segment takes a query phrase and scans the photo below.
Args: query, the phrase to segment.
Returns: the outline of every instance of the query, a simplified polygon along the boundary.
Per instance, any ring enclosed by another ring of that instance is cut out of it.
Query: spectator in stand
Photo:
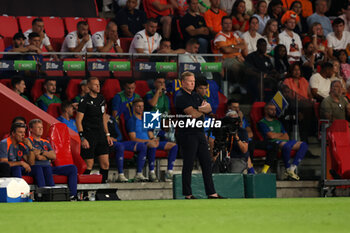
[[[330,80],[334,72],[332,63],[326,62],[321,65],[321,68],[320,73],[316,73],[311,76],[309,84],[310,84],[311,93],[314,99],[315,99],[319,102],[320,102],[329,95],[331,81]]]
[[[273,19],[270,19],[266,24],[265,28],[262,35],[267,42],[267,53],[272,56],[273,56],[273,52],[275,47],[279,44],[279,39],[278,24],[277,20]]]
[[[97,32],[92,36],[92,40],[94,48],[99,52],[110,52],[121,53],[124,51],[123,50],[120,46],[120,40],[118,34],[118,29],[117,25],[114,21],[110,21],[107,25],[105,31],[101,31]]]
[[[330,58],[335,58],[337,54],[338,50],[345,49],[349,50],[350,46],[350,32],[346,31],[344,31],[344,22],[345,21],[340,18],[336,18],[332,23],[334,32],[332,32],[327,35],[328,47],[328,54]]]
[[[140,31],[144,29],[147,20],[146,13],[143,11],[136,9],[137,4],[138,0],[127,0],[126,5],[126,6],[121,9],[120,10],[116,15],[117,16],[115,19],[118,24],[119,30],[122,37],[134,37],[135,34]]]
[[[118,175],[117,182],[128,182],[128,179],[125,177],[123,167],[124,169],[124,150],[131,151],[137,153],[137,167],[136,174],[134,178],[134,182],[143,182],[148,180],[143,176],[142,172],[146,159],[147,150],[147,146],[143,143],[139,143],[132,141],[124,141],[117,122],[115,118],[107,114],[105,115],[108,120],[108,129],[111,135],[111,138],[113,142],[113,146],[110,146],[110,150],[114,151],[116,155],[116,162],[118,171]]]
[[[212,36],[214,36],[222,30],[222,28],[221,21],[223,16],[227,16],[227,13],[219,8],[220,6],[220,0],[210,0],[211,6],[211,8],[204,13],[204,18],[207,26]]]
[[[260,122],[259,120],[258,126],[260,131],[263,135],[264,139],[274,143],[278,144],[282,152],[282,156],[285,167],[286,168],[285,175],[290,178],[295,180],[299,180],[300,178],[296,173],[296,169],[299,164],[304,157],[308,149],[308,146],[306,142],[298,141],[294,140],[290,140],[288,135],[280,121],[276,119],[276,108],[274,104],[270,102],[266,104],[264,110],[265,116]],[[293,150],[297,150],[292,164],[289,162],[292,149]]]
[[[119,116],[123,113],[126,120],[127,120],[133,115],[133,111],[132,104],[133,100],[140,97],[139,95],[135,93],[136,85],[134,80],[128,80],[124,83],[123,88],[124,90],[116,94],[112,100],[112,116],[115,117]]]
[[[146,106],[145,107],[146,111],[158,111],[163,114],[166,114],[170,112],[170,101],[167,95],[166,96],[165,76],[161,75],[159,75],[154,78],[154,89],[153,89],[148,92],[147,93],[145,97]]]
[[[183,32],[185,42],[192,38],[196,38],[198,41],[200,45],[199,49],[199,53],[204,54],[202,53],[207,53],[207,51],[209,43],[209,29],[206,24],[204,17],[200,15],[199,9],[199,5],[198,0],[187,0],[189,7],[187,14],[182,18],[180,19],[180,23],[182,34]]]
[[[350,64],[348,62],[348,54],[346,50],[344,49],[340,49],[337,55],[338,60],[340,64],[340,66],[341,74],[345,81],[347,81],[350,77]]]
[[[46,34],[44,28],[44,23],[42,19],[40,18],[35,18],[32,22],[32,27],[33,28],[29,29],[23,33],[26,38],[28,38],[30,33],[35,32],[39,34],[40,38],[40,44],[39,48],[42,49],[44,45],[46,49],[49,52],[55,52],[50,42],[50,40]],[[25,41],[25,45],[28,46],[30,44],[28,39]]]
[[[37,99],[36,104],[38,107],[45,111],[47,111],[48,108],[50,104],[55,103],[61,103],[61,102],[60,98],[55,95],[56,93],[56,80],[52,79],[45,79],[43,86],[45,90],[44,94]]]
[[[38,165],[42,167],[44,174],[46,186],[55,186],[52,174],[67,176],[69,191],[70,189],[70,200],[77,200],[77,174],[78,172],[76,166],[71,164],[67,165],[51,167],[51,161],[56,159],[56,154],[51,146],[50,142],[42,138],[43,132],[43,122],[39,119],[34,119],[29,122],[29,130],[31,136],[27,138],[29,142],[27,147],[32,148],[35,156],[35,165]]]
[[[273,0],[268,4],[268,8],[267,12],[270,19],[274,19],[278,22],[278,26],[279,32],[282,26],[281,23],[281,18],[283,14],[282,9],[283,4],[282,4],[281,0]]]
[[[163,38],[160,43],[159,49],[156,50],[152,53],[156,53],[161,54],[161,53],[168,54],[181,54],[185,52],[185,50],[184,49],[180,49],[174,50],[171,48],[171,41],[169,39]],[[151,60],[155,58],[150,58]],[[172,59],[174,58],[170,58],[168,60]]]
[[[306,45],[306,43],[311,42],[314,46],[315,51],[316,49],[316,56],[317,60],[327,61],[328,57],[328,42],[325,36],[324,35],[322,25],[319,23],[313,23],[310,28],[308,35],[303,38],[303,44]],[[307,50],[305,47],[305,51]]]
[[[346,92],[345,96],[348,102],[350,102],[350,82],[349,79],[346,83]]]
[[[241,37],[245,42],[247,44],[248,54],[249,54],[256,51],[257,49],[257,41],[262,37],[257,31],[259,27],[259,19],[253,16],[249,20],[249,30],[241,35]]]
[[[293,11],[299,16],[300,20],[300,21],[296,23],[296,28],[295,26],[294,32],[301,36],[301,37],[305,36],[308,32],[308,25],[305,17],[303,17],[302,10],[302,5],[300,1],[294,1],[291,5],[289,10],[291,10]]]
[[[189,40],[188,40],[186,44],[185,53],[179,56],[179,58],[178,62],[181,63],[203,63],[208,62],[201,56],[195,54],[198,54],[199,49],[200,45],[197,39],[193,38]],[[204,72],[203,74],[207,79],[212,80],[213,78],[213,74],[210,72]]]
[[[233,5],[231,14],[230,15],[231,19],[232,17],[233,30],[239,34],[246,32],[249,28],[249,21],[250,17],[246,12],[246,4],[244,0],[236,0]]]
[[[158,23],[156,19],[152,18],[148,19],[144,30],[137,32],[134,37],[132,41],[129,49],[129,53],[141,53],[150,54],[152,53],[159,48],[160,42],[162,40],[162,36],[157,33],[157,29]]]
[[[147,17],[156,19],[156,22],[160,23],[162,26],[162,34],[164,38],[170,39],[171,31],[172,15],[174,10],[179,8],[178,4],[176,0],[146,0],[144,1],[145,5],[145,8],[148,9],[149,15],[150,16]]]
[[[289,73],[288,71],[287,77],[283,82],[284,86],[285,85],[296,94],[297,94],[300,99],[307,99],[311,100],[312,98],[311,90],[310,90],[308,81],[303,77],[301,75],[301,71],[299,63],[293,63],[289,68]]]
[[[288,58],[287,53],[286,47],[282,44],[279,44],[275,47],[274,52],[274,57],[271,58],[272,63],[276,70],[280,75],[280,79],[283,79],[287,73],[289,66]]]
[[[72,100],[74,104],[75,103],[79,103],[82,97],[83,97],[90,92],[89,88],[87,84],[87,80],[82,80],[79,85],[80,89],[80,94],[79,94]]]
[[[74,115],[74,107],[72,102],[70,101],[63,101],[61,105],[61,116],[60,116],[56,119],[65,124],[71,129],[77,133],[78,133],[77,127],[76,126],[76,122],[74,118],[72,118]]]
[[[302,15],[305,19],[313,14],[313,9],[312,2],[309,0],[299,0],[300,3],[301,1],[302,9]],[[287,11],[288,9],[291,10],[292,10],[291,5],[297,0],[282,0],[283,4],[283,12]]]
[[[140,142],[145,144],[148,148],[147,155],[149,163],[149,180],[153,182],[157,182],[158,180],[154,170],[154,166],[156,150],[164,150],[168,152],[168,168],[166,174],[166,179],[170,180],[173,174],[173,169],[174,163],[176,159],[178,147],[175,143],[171,142],[161,141],[160,142],[156,135],[154,135],[153,131],[146,129],[142,127],[143,123],[144,103],[141,98],[136,98],[133,102],[133,106],[134,114],[127,123],[127,130],[131,141]]]
[[[222,31],[217,34],[214,40],[214,53],[223,53],[223,67],[228,69],[229,73],[229,81],[232,85],[232,83],[238,84],[242,83],[244,75],[244,58],[243,56],[247,55],[247,46],[244,41],[234,34],[232,30],[232,21],[230,17],[224,16],[222,19]],[[240,86],[241,93],[245,93],[244,87]],[[235,88],[235,86],[231,86],[232,88]]]
[[[249,75],[249,86],[251,89],[252,96],[254,97],[254,101],[258,99],[258,94],[263,91],[262,88],[263,88],[260,84],[261,82],[261,78],[263,78],[263,83],[264,88],[272,90],[272,96],[268,95],[268,93],[265,93],[265,98],[269,99],[271,96],[272,98],[275,93],[277,85],[278,75],[274,68],[270,59],[266,54],[267,44],[265,39],[261,38],[257,41],[257,50],[251,53],[246,57],[245,62],[247,68],[246,71],[246,75]],[[277,74],[277,79],[276,77]]]
[[[26,88],[26,84],[24,78],[16,76],[14,77],[12,77],[11,82],[12,90],[21,96],[25,99],[29,101],[28,97],[24,95],[24,92]]]
[[[256,12],[253,16],[257,17],[259,21],[259,26],[258,33],[261,34],[262,34],[265,28],[266,23],[267,23],[270,18],[267,13],[267,2],[264,0],[259,0],[256,6]]]
[[[295,27],[297,22],[299,21],[299,17],[295,12],[291,11],[287,11],[283,16],[281,20],[281,23],[285,26],[285,30],[281,33],[279,34],[280,44],[281,44],[285,45],[287,50],[288,60],[291,63],[295,62],[300,60],[302,53],[302,49],[303,49],[301,40],[299,35],[294,32],[293,31]]]
[[[93,46],[91,37],[89,34],[89,27],[87,22],[85,21],[79,21],[77,24],[77,31],[74,31],[70,33],[66,36],[61,48],[61,52],[92,52],[93,50]]]
[[[325,61],[321,58],[319,57],[316,49],[315,48],[313,43],[309,42],[308,41],[305,45],[304,43],[304,55],[302,55],[301,60],[302,67],[301,68],[306,79],[309,80],[311,76],[316,70],[318,65]]]
[[[220,9],[221,9],[227,13],[227,15],[231,15],[232,11],[233,11],[233,7],[234,3],[235,3],[240,0],[221,0],[220,3]]]
[[[344,30],[346,31],[350,31],[350,3],[348,2],[349,3],[345,4],[343,8],[342,8],[344,13],[338,17],[344,20],[345,27]]]
[[[333,31],[331,22],[330,19],[324,14],[328,11],[327,0],[317,0],[315,4],[315,13],[313,14],[307,18],[307,21],[309,28],[313,23],[317,22],[321,23],[322,27],[324,30],[324,35],[326,36]]]
[[[346,88],[346,82],[341,73],[341,68],[339,60],[333,59],[329,61],[333,66],[333,70],[334,70],[332,77],[330,79],[331,83],[332,82],[336,80],[340,81],[342,85],[342,93],[345,95],[347,91]]]
[[[35,156],[33,148],[30,143],[28,139],[25,138],[26,130],[26,125],[21,123],[15,123],[11,125],[10,136],[4,139],[0,142],[0,162],[9,164],[11,168],[11,176],[14,177],[22,178],[22,175],[32,176],[35,180],[38,187],[42,187],[46,186],[46,180],[44,174],[43,167],[35,164]],[[45,169],[45,175],[51,170]]]
[[[35,60],[40,67],[43,62],[43,55],[41,55],[42,51],[40,48],[40,36],[38,33],[34,32],[33,32],[29,34],[29,45],[32,49],[32,47],[36,47],[36,51],[34,52],[38,53],[33,55],[28,55],[26,56],[26,60]]]
[[[330,91],[329,96],[324,99],[321,104],[320,109],[320,115],[321,119],[327,119],[331,121],[332,122],[337,119],[341,119],[343,120],[347,119],[348,116],[350,116],[350,105],[347,99],[343,96],[342,91],[342,85],[340,81],[336,80],[331,83]]]
[[[37,47],[33,45],[24,46],[26,37],[20,32],[19,32],[15,34],[12,41],[12,45],[9,46],[5,48],[4,52],[20,52],[24,53],[29,52],[33,52],[40,53],[41,50]],[[9,55],[5,54],[3,57],[3,60],[22,60],[24,59],[24,55]]]

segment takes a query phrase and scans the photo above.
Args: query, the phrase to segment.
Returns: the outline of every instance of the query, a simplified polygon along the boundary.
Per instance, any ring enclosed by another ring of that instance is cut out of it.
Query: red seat
[[[29,176],[22,176],[22,180],[23,178],[27,183],[28,184],[34,184],[34,180],[33,177]]]
[[[43,79],[36,79],[33,86],[32,87],[31,91],[31,95],[33,102],[37,102],[36,101],[43,93],[43,84],[45,80]]]
[[[0,16],[0,36],[4,38],[5,46],[6,47],[12,45],[12,39],[13,37],[19,30],[16,18],[13,16],[7,16],[3,15],[5,16]]]
[[[264,114],[264,110],[265,102],[257,102],[253,103],[250,114],[251,126],[254,136],[255,139],[261,141],[263,140],[263,136],[261,134],[258,129],[257,123],[263,118]]]
[[[69,33],[77,30],[77,24],[79,21],[83,21],[84,19],[85,18],[77,17],[64,17],[63,20],[65,27],[65,28],[67,31],[67,33]]]
[[[55,118],[59,117],[61,114],[61,103],[53,103],[49,105],[47,110],[47,114],[48,113]]]
[[[74,158],[71,151],[70,140],[70,136],[68,128],[64,123],[55,123],[50,127],[49,131],[49,135],[50,141],[56,153],[56,159],[54,162],[54,166],[59,166],[73,164],[77,166],[78,172],[78,183],[101,183],[102,179],[102,175],[84,175],[82,174],[86,168],[86,164],[79,155],[80,159]]]
[[[120,44],[122,45],[120,45],[123,50],[124,53],[128,53],[131,43],[133,39],[134,38],[120,38]]]
[[[105,78],[110,77],[110,72],[109,70],[105,71],[91,71],[90,69],[89,74],[90,72],[90,76],[102,78]],[[104,62],[108,61],[106,59],[96,58],[89,58],[88,60],[88,64],[90,62]],[[108,69],[109,67],[107,66],[106,68]]]
[[[11,83],[11,79],[0,79],[0,83],[4,84],[6,86],[11,89],[12,87]]]
[[[126,140],[130,140],[130,138],[126,130],[126,124],[124,116],[124,114],[121,114],[119,118],[119,124],[120,130],[122,134],[123,139]],[[133,158],[133,157],[135,153],[131,151],[124,151],[124,157],[125,159],[129,159]]]
[[[67,176],[59,175],[53,175],[53,177],[55,184],[67,184],[68,180]]]
[[[334,120],[331,126],[327,130],[327,140],[329,144],[331,156],[331,163],[332,169],[336,171],[338,175],[340,175],[342,179],[350,179],[350,158],[349,154],[350,148],[350,132],[348,124],[350,124],[345,120]]]
[[[5,43],[3,38],[0,38],[0,51],[3,52],[4,52],[5,48]],[[2,59],[3,58],[3,54],[0,54],[0,59]]]
[[[81,71],[68,71],[66,72],[68,77],[85,77],[86,75],[86,74],[85,70]],[[79,58],[65,58],[64,61],[83,61]]]
[[[18,19],[19,26],[23,33],[32,28],[32,21],[37,17],[29,16],[17,16],[17,21]]]
[[[139,94],[142,98],[145,96],[148,91],[150,91],[150,89],[148,85],[147,81],[143,80],[138,80],[136,81],[135,82],[136,86],[135,93]]]
[[[80,92],[80,82],[83,80],[81,79],[70,79],[67,86],[66,91],[66,95],[68,100],[71,100],[77,96]]]
[[[52,17],[42,17],[45,27],[45,31],[48,37],[52,38],[50,39],[57,38],[64,38],[65,35],[64,28],[63,20],[59,17],[55,17],[51,16]]]
[[[101,89],[101,93],[102,93],[107,103],[109,103],[116,94],[121,91],[121,89],[120,84],[118,79],[106,79]]]
[[[100,31],[104,31],[106,27],[107,23],[106,19],[102,18],[87,18],[87,20],[91,34],[92,35],[97,32]]]
[[[219,103],[218,107],[216,111],[216,114],[218,118],[223,118],[225,115],[227,111],[227,105],[226,107],[227,101],[227,100],[226,96],[219,91],[218,94]]]

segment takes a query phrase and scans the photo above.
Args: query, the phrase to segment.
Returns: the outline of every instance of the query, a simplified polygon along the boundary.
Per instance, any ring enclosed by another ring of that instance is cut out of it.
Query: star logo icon
[[[157,119],[161,116],[161,112],[160,114],[158,109],[155,113],[151,113],[152,117],[151,122],[152,122]]]

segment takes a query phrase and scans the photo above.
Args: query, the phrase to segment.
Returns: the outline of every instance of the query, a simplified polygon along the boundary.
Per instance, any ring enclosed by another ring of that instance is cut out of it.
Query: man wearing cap
[[[291,63],[298,61],[299,61],[302,54],[302,43],[299,35],[294,32],[293,31],[296,25],[296,24],[300,19],[298,15],[293,11],[288,11],[282,16],[281,21],[281,23],[285,26],[285,30],[281,33],[279,34],[279,38],[280,42],[278,43],[285,45],[287,50],[288,60]]]
[[[6,48],[5,48],[4,52],[20,52],[24,53],[29,52],[36,52],[40,51],[40,49],[33,45],[29,45],[25,47],[25,42],[26,38],[23,33],[19,32],[15,34],[13,38],[12,45],[11,45]],[[23,55],[4,55],[3,60],[19,60],[23,59]]]

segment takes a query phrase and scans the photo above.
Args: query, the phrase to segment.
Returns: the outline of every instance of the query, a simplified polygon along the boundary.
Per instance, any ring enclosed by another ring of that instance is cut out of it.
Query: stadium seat
[[[0,16],[0,37],[3,37],[4,39],[5,47],[12,45],[12,39],[13,37],[19,30],[16,18],[14,16],[10,16],[2,15],[4,16]]]
[[[70,142],[70,136],[68,128],[64,123],[55,123],[50,127],[49,131],[49,135],[50,141],[56,153],[56,159],[54,162],[54,166],[59,166],[73,164],[77,166],[79,174],[78,175],[78,183],[101,183],[102,179],[102,175],[86,175],[80,174],[86,169],[86,165],[79,154],[80,160],[74,159],[71,151]]]
[[[91,77],[92,76],[100,78],[106,78],[110,77],[110,71],[108,70],[106,71],[89,71]],[[89,58],[88,60],[88,64],[90,62],[104,62],[108,61],[106,59],[96,58]],[[107,66],[106,68],[108,69],[109,67]]]
[[[32,28],[32,21],[37,17],[29,16],[18,16],[17,18],[19,25],[19,26],[23,33]]]
[[[350,131],[348,125],[348,121],[344,120],[334,120],[331,126],[327,130],[327,140],[329,144],[331,155],[332,169],[343,179],[350,179],[350,158],[349,154],[350,148]]]
[[[254,102],[251,109],[250,116],[251,124],[251,128],[253,132],[254,136],[255,139],[261,141],[263,140],[263,136],[261,134],[258,129],[257,123],[263,118],[264,114],[264,110],[265,102]]]
[[[67,176],[59,175],[53,175],[54,183],[57,184],[67,184],[68,180]]]
[[[85,18],[77,17],[64,17],[63,20],[67,34],[69,33],[77,30],[77,24],[79,21],[83,21],[84,19]]]
[[[120,38],[120,44],[122,45],[120,45],[123,50],[124,53],[128,53],[131,43],[133,39],[134,38]]]
[[[91,34],[92,35],[97,32],[100,31],[104,31],[106,27],[107,23],[106,19],[102,18],[87,18],[87,20]]]
[[[53,103],[49,105],[47,110],[47,114],[48,113],[55,118],[59,117],[61,114],[61,103]]]
[[[121,91],[121,89],[120,84],[118,79],[106,79],[101,89],[101,93],[102,93],[107,103],[109,103],[116,94]]]
[[[135,82],[136,86],[135,93],[139,94],[142,98],[145,96],[148,91],[150,91],[150,89],[148,85],[147,81],[143,80],[138,80],[136,81]]]
[[[67,71],[66,73],[68,77],[85,77],[86,75],[86,71],[84,70],[82,71]],[[64,61],[83,61],[79,58],[65,58]]]
[[[226,96],[219,91],[218,94],[219,104],[216,111],[216,116],[219,118],[223,118],[225,115],[227,111],[227,105],[226,107],[227,101],[227,100]]]
[[[58,39],[64,38],[65,34],[63,20],[59,17],[55,17],[51,16],[53,17],[42,17],[45,27],[45,31],[48,37],[51,39],[60,38]]]
[[[30,184],[34,184],[34,178],[30,176],[22,176],[22,180],[23,178],[30,186]]]
[[[66,95],[68,100],[71,100],[77,96],[80,92],[80,82],[83,80],[81,79],[70,79],[67,86],[66,91]]]
[[[32,87],[31,91],[31,95],[33,102],[37,102],[36,101],[43,93],[43,84],[45,80],[46,79],[36,79]]]
[[[119,124],[120,130],[122,134],[123,140],[130,140],[129,136],[126,130],[126,124],[124,116],[124,114],[121,114],[119,117]],[[132,159],[134,157],[135,153],[131,151],[124,151],[124,159]]]
[[[6,86],[11,89],[12,87],[11,83],[11,79],[0,79],[0,83],[4,84]]]
[[[0,38],[0,51],[3,52],[4,52],[5,48],[5,43],[3,38]],[[0,54],[0,59],[2,59],[3,58],[3,54]]]

